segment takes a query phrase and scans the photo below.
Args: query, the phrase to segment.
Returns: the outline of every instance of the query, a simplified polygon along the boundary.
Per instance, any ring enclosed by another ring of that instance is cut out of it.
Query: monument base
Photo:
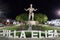
[[[32,25],[36,25],[40,22],[36,21],[27,21],[26,24],[27,24],[30,25],[28,24]]]

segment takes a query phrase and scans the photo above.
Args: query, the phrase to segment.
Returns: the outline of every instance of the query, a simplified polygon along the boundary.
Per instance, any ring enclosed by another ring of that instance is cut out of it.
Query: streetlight
[[[58,10],[57,13],[58,16],[60,16],[60,10]]]

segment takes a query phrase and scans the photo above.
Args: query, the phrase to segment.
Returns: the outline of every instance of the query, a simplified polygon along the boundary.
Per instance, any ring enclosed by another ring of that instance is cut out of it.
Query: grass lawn
[[[28,26],[27,25],[19,26],[14,25],[12,26],[3,28],[3,29],[10,30],[27,30],[28,28]]]

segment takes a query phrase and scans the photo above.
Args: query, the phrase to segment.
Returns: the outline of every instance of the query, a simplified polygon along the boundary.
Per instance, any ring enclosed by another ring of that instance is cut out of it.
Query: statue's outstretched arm
[[[23,10],[28,11],[30,9],[25,9]]]
[[[37,9],[34,9],[35,12]]]

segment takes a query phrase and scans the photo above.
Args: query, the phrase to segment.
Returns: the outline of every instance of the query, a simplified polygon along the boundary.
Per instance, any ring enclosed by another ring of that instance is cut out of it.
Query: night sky
[[[49,19],[54,19],[58,18],[56,19],[60,18],[60,13],[56,12],[59,11],[60,11],[60,1],[58,0],[0,0],[0,9],[1,13],[0,11],[0,16],[3,15],[1,16],[5,16],[9,18],[14,18],[18,15],[22,13],[23,13],[27,12],[23,9],[26,8],[28,8],[31,3],[33,4],[33,7],[39,9],[35,12],[38,13],[42,13],[47,15]],[[58,14],[58,15],[57,16],[57,14]]]

